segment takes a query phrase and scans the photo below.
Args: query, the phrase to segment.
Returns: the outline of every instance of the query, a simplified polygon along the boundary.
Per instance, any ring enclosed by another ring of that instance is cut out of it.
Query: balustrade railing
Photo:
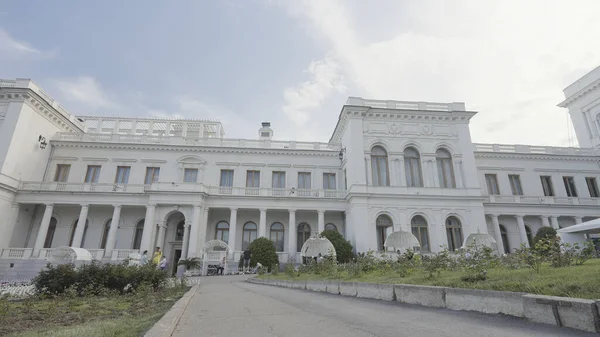
[[[521,145],[519,144],[486,144],[477,143],[473,144],[475,152],[485,152],[508,153],[540,154],[557,155],[600,155],[600,151],[593,148],[560,147],[546,146]]]
[[[546,204],[569,205],[596,205],[600,206],[600,198],[589,198],[567,197],[543,196],[513,196],[493,195],[489,195],[487,202],[490,203],[497,203],[520,204],[540,204],[538,205]]]
[[[1,257],[7,259],[27,259],[31,257],[33,249],[29,248],[7,248],[2,250],[2,254],[0,254]]]

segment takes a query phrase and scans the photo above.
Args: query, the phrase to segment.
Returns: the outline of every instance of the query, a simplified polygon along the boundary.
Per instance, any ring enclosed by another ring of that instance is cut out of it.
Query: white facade
[[[54,248],[66,245],[87,248],[95,257],[114,260],[125,258],[130,252],[148,250],[159,245],[173,263],[180,256],[201,256],[203,242],[217,238],[227,241],[235,253],[230,258],[237,261],[242,250],[253,238],[265,236],[276,241],[281,262],[298,261],[303,240],[333,226],[352,242],[357,252],[380,249],[385,235],[400,229],[416,233],[425,251],[439,251],[441,246],[458,247],[470,233],[487,232],[503,243],[502,250],[512,250],[528,240],[542,226],[564,227],[600,216],[597,180],[600,180],[600,67],[565,89],[566,100],[560,105],[569,108],[582,149],[518,145],[472,144],[468,123],[477,113],[465,109],[465,103],[433,103],[367,100],[351,96],[343,107],[329,143],[318,143],[271,140],[276,128],[264,122],[255,140],[223,138],[223,127],[216,121],[72,116],[29,79],[0,80],[0,248],[3,259],[44,259]],[[542,179],[552,187],[542,188]]]

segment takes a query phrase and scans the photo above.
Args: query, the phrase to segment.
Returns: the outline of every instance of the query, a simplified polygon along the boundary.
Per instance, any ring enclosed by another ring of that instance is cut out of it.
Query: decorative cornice
[[[240,166],[240,163],[238,162],[216,162],[215,164],[218,166]]]
[[[77,161],[78,159],[78,157],[74,157],[60,156],[55,156],[50,159],[52,160],[69,161]]]
[[[339,170],[340,168],[340,166],[323,165],[318,165],[318,168],[323,169],[330,169]]]
[[[129,162],[133,163],[138,161],[137,159],[129,158],[113,158],[112,161],[115,162]]]
[[[570,96],[556,106],[558,106],[563,108],[567,108],[570,104],[584,96],[588,94],[592,91],[600,87],[600,79],[598,79],[585,87],[574,94]]]
[[[289,168],[292,166],[289,164],[267,164],[267,167],[285,168]]]
[[[252,148],[233,148],[211,147],[177,145],[139,144],[127,144],[123,143],[119,144],[99,142],[82,142],[60,141],[52,141],[53,145],[62,147],[73,148],[84,148],[103,149],[126,150],[155,151],[183,152],[188,153],[192,152],[205,153],[218,153],[241,154],[272,155],[326,157],[338,157],[339,152],[333,151],[305,150],[266,149]]]
[[[82,160],[83,161],[104,162],[108,162],[110,160],[107,158],[101,158],[87,157],[83,157]]]
[[[140,161],[143,163],[166,163],[167,161],[168,160],[156,159],[141,159]]]
[[[2,87],[2,92],[0,92],[0,100],[7,100],[23,102],[46,119],[53,124],[63,132],[81,132],[82,130],[67,118],[59,112],[51,105],[34,91],[28,88],[14,88]]]
[[[596,162],[600,160],[600,156],[593,156],[571,155],[565,155],[559,154],[555,155],[541,154],[533,154],[511,153],[489,152],[474,152],[476,158],[484,158],[507,159],[532,160],[555,160],[578,161],[589,161]]]
[[[551,172],[570,173],[574,173],[593,174],[600,174],[600,171],[596,170],[583,170],[563,169],[535,169],[532,171],[537,172]]]
[[[263,167],[267,165],[264,163],[242,163],[241,166],[256,167]]]
[[[298,168],[311,169],[317,168],[317,166],[315,165],[305,165],[299,164],[295,164],[291,166],[294,168]]]
[[[477,168],[478,170],[493,171],[525,171],[525,169],[524,168],[510,167],[500,167],[482,166],[478,166]]]

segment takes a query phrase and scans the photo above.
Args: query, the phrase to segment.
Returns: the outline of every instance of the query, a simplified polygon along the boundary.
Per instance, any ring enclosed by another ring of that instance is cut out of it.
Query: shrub
[[[252,254],[250,264],[253,268],[259,263],[266,268],[270,270],[273,267],[278,264],[278,256],[277,256],[274,244],[271,240],[261,237],[252,242],[248,247]]]
[[[428,277],[431,278],[436,274],[439,276],[442,270],[448,269],[451,261],[448,250],[445,249],[440,252],[436,253],[432,255],[423,255],[421,259],[422,259],[422,263],[423,269],[427,274]]]
[[[538,230],[532,241],[532,247],[535,247],[540,240],[548,239],[556,237],[557,233],[555,229],[551,227],[544,226],[539,229]],[[546,255],[547,251],[541,251]]]
[[[299,276],[298,275],[298,274],[293,263],[287,263],[285,266],[284,271],[287,276],[291,278]]]
[[[64,293],[63,292],[68,288],[74,285],[77,279],[77,273],[73,264],[64,264],[55,266],[48,264],[45,269],[40,272],[32,281],[38,294],[53,296]]]
[[[575,264],[577,265],[581,265],[587,261],[589,259],[593,257],[596,252],[595,244],[591,241],[587,241],[584,245],[584,246],[580,251],[579,246],[580,245],[575,244],[574,247],[577,252],[575,254]]]
[[[338,232],[334,230],[324,230],[320,235],[328,239],[333,245],[335,249],[337,262],[342,263],[346,263],[351,261],[354,256],[353,251],[353,247],[349,241],[345,240],[343,236]]]
[[[522,244],[520,249],[517,249],[515,254],[518,259],[520,264],[531,268],[537,273],[539,273],[541,269],[542,264],[546,258],[543,251],[539,249],[543,245],[543,241],[538,241],[535,248],[529,248]]]
[[[458,260],[460,268],[467,273],[461,278],[463,281],[472,282],[482,281],[487,279],[487,270],[498,265],[498,259],[495,257],[491,248],[484,246],[471,245],[463,252]]]
[[[185,266],[186,270],[200,269],[201,267],[201,262],[199,258],[197,257],[189,257],[191,258],[183,259],[179,260],[178,265],[180,265]]]

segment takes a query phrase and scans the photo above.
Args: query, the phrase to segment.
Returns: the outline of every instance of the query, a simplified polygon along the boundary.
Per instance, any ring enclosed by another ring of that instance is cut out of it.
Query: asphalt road
[[[599,336],[596,334],[539,324],[530,323],[524,320],[500,315],[491,315],[431,308],[372,300],[367,300],[328,294],[245,283],[246,276],[214,276],[202,278],[199,290],[191,300],[174,333],[173,337],[202,336],[260,337],[273,336],[306,336],[310,337],[327,336],[361,337],[366,336],[395,336],[418,337],[451,336],[467,337],[478,336],[494,337],[498,336],[523,337],[542,336],[546,337],[585,336]]]

